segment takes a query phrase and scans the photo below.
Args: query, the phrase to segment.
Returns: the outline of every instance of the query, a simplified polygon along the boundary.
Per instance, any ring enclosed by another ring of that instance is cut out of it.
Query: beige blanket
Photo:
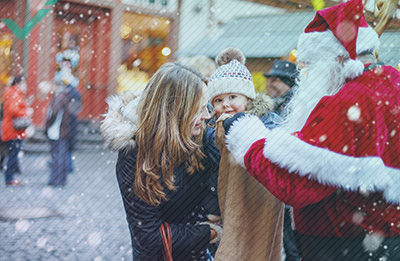
[[[221,261],[242,260],[248,260],[252,261],[257,260],[263,261],[270,260],[282,260],[282,247],[283,221],[284,205],[269,192],[262,184],[257,181],[244,169],[235,161],[225,146],[225,132],[221,121],[217,122],[216,137],[216,141],[221,153],[221,160],[218,184],[218,191],[219,201],[223,223],[223,235],[219,247],[217,251],[215,260]]]

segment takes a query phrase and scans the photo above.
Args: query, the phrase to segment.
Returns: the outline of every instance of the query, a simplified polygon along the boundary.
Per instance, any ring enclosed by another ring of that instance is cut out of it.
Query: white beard
[[[325,57],[323,61],[318,61],[300,71],[300,75],[297,89],[294,93],[292,98],[286,108],[288,115],[284,123],[284,128],[291,132],[300,131],[303,127],[311,113],[322,97],[336,94],[344,84],[345,80],[342,71],[342,66],[335,57],[330,59]]]

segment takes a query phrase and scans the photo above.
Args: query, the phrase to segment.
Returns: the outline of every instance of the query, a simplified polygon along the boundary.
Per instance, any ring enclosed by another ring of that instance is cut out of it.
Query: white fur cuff
[[[286,169],[290,172],[295,172],[301,176],[308,176],[317,180],[322,184],[334,185],[350,191],[355,191],[359,190],[364,193],[375,192],[382,191],[386,200],[400,205],[400,185],[399,180],[400,174],[400,170],[386,166],[380,157],[356,157],[345,155],[331,151],[327,149],[314,146],[303,141],[280,128],[276,128],[268,133],[266,145],[263,152],[264,156],[274,163]]]
[[[239,162],[242,167],[245,167],[244,161],[244,157],[247,152],[253,143],[258,140],[265,138],[269,131],[258,117],[246,115],[234,122],[226,136],[226,141],[228,150],[230,151],[237,162]]]

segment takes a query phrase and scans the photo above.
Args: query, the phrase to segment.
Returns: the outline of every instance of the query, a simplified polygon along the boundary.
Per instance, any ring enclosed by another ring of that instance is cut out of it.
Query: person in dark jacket
[[[211,118],[207,109],[208,96],[207,88],[200,74],[190,68],[174,63],[167,63],[162,66],[151,79],[143,93],[137,97],[134,92],[113,96],[108,99],[109,109],[101,126],[102,133],[106,143],[119,152],[116,172],[130,230],[134,260],[163,260],[163,245],[159,228],[164,221],[170,224],[172,233],[172,253],[174,260],[213,260],[208,250],[209,244],[218,241],[221,236],[221,229],[213,224],[201,221],[206,220],[203,204],[205,196],[208,192],[205,185],[208,173],[204,173],[203,166],[208,159],[202,150],[202,136],[205,120]]]
[[[79,122],[78,119],[78,115],[82,108],[82,98],[80,94],[76,89],[75,87],[70,84],[66,86],[66,88],[71,98],[71,100],[69,104],[69,109],[71,113],[70,122],[70,132],[68,144],[68,151],[69,155],[68,160],[69,158],[68,165],[68,173],[73,172],[74,168],[73,165],[72,154],[76,147],[78,132],[78,126]]]
[[[298,76],[298,72],[296,64],[283,60],[275,60],[269,72],[263,75],[268,79],[268,85],[271,89],[271,94],[274,98],[275,106],[274,112],[283,118],[288,114],[287,108],[296,87],[296,79]],[[284,222],[284,233],[283,242],[286,260],[287,261],[295,261],[301,259],[297,247],[292,221],[292,211],[291,206],[285,205]]]
[[[298,73],[297,66],[293,63],[283,60],[275,60],[272,67],[268,73],[264,74],[268,81],[268,86],[271,90],[270,96],[274,98],[275,106],[274,112],[284,118],[287,113],[285,109],[288,103],[293,95],[294,90],[296,87],[296,78],[298,77]]]
[[[49,108],[46,120],[46,134],[50,141],[51,151],[51,173],[49,183],[50,186],[66,186],[68,170],[69,150],[69,142],[71,130],[70,122],[72,113],[70,109],[71,97],[69,92],[64,84],[57,84],[56,90],[55,92]]]

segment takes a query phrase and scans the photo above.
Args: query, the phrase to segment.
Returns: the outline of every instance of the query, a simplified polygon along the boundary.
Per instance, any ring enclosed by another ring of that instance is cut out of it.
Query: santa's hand
[[[234,122],[235,122],[239,119],[245,116],[246,114],[243,112],[239,112],[234,115],[234,116],[223,121],[223,126],[225,130],[225,134],[227,135],[228,134],[230,129]]]

